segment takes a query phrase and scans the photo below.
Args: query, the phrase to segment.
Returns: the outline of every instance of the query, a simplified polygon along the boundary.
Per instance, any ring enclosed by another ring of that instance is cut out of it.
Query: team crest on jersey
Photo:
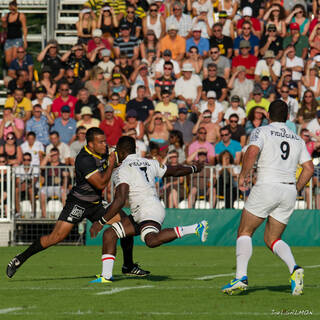
[[[70,217],[71,218],[80,219],[83,215],[85,211],[85,207],[84,209],[83,207],[76,205],[75,204],[71,212],[69,218],[68,216],[68,221]]]

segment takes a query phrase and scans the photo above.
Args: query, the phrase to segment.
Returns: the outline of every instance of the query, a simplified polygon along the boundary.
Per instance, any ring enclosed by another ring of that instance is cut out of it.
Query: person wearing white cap
[[[177,1],[173,3],[172,10],[173,10],[173,14],[169,16],[166,20],[167,31],[169,31],[169,27],[173,24],[177,26],[179,28],[177,28],[179,36],[186,38],[190,35],[190,33],[192,26],[192,20],[190,16],[186,14],[183,13],[183,8],[181,3]]]
[[[111,46],[108,40],[102,38],[102,33],[101,29],[95,29],[92,33],[92,38],[88,43],[88,51],[87,49],[88,55],[88,59],[91,61],[97,55],[99,51],[103,48],[111,50]]]
[[[260,21],[256,18],[252,17],[252,8],[248,6],[246,7],[244,7],[242,11],[242,18],[238,20],[236,27],[237,31],[237,34],[240,35],[243,33],[243,24],[245,21],[250,22],[250,23],[252,26],[252,34],[259,38],[260,40],[262,28]]]
[[[201,7],[198,15],[193,17],[192,24],[193,26],[197,25],[200,27],[201,31],[201,36],[204,38],[208,39],[210,38],[211,30],[214,24],[213,15],[211,11],[211,15],[207,8],[203,7]],[[196,3],[198,2],[194,2],[194,4]]]
[[[92,38],[92,34],[96,27],[95,15],[94,15],[93,11],[89,8],[83,8],[79,13],[79,19],[76,23],[77,32],[78,40],[78,44],[87,44],[90,39]]]
[[[206,101],[200,105],[199,112],[202,113],[206,110],[210,110],[211,114],[211,119],[212,123],[216,123],[216,124],[220,125],[223,119],[224,113],[224,108],[222,104],[218,101],[217,100],[217,96],[215,91],[208,91],[207,94],[207,101]]]
[[[179,108],[185,105],[195,113],[198,112],[196,105],[199,103],[201,97],[202,87],[201,78],[197,75],[193,74],[194,69],[192,65],[187,63],[183,65],[182,70],[182,76],[176,81],[174,90],[178,99],[178,104]]]
[[[111,78],[112,71],[115,65],[113,61],[109,60],[111,59],[111,51],[107,49],[104,49],[100,51],[99,58],[101,58],[102,61],[99,62],[97,66],[104,70],[104,78],[109,81]]]
[[[190,48],[194,46],[198,48],[199,53],[202,57],[206,57],[208,54],[209,48],[210,48],[209,44],[209,40],[202,37],[201,36],[201,28],[199,25],[195,25],[192,29],[192,37],[187,39],[186,44],[186,49],[188,52]]]
[[[182,36],[178,35],[178,27],[176,24],[172,24],[167,27],[168,33],[168,34],[163,37],[160,41],[159,49],[157,53],[157,57],[160,57],[160,53],[164,53],[166,49],[167,50],[170,50],[172,54],[172,59],[177,61],[180,62],[183,60],[186,50],[186,40]]]

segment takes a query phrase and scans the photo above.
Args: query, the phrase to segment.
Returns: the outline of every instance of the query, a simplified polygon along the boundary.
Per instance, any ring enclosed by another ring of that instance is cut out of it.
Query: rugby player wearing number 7
[[[242,168],[239,178],[239,187],[242,191],[246,190],[247,178],[257,159],[257,182],[253,187],[243,209],[236,244],[236,259],[237,265],[236,278],[222,288],[223,292],[231,294],[237,289],[244,290],[248,287],[247,266],[252,253],[252,236],[256,229],[267,219],[264,235],[264,241],[271,250],[287,264],[291,277],[291,289],[292,295],[301,295],[303,290],[303,282],[304,270],[296,264],[294,257],[288,244],[280,238],[294,209],[297,194],[311,178],[314,170],[312,161],[303,140],[284,124],[288,118],[288,106],[284,101],[276,100],[269,105],[269,125],[255,129],[251,134],[249,146],[244,156]],[[295,176],[298,163],[303,167],[297,182]]]
[[[96,236],[106,222],[116,215],[125,204],[127,198],[129,198],[129,203],[132,215],[121,217],[121,221],[113,223],[111,227],[106,230],[103,235],[102,266],[102,274],[90,283],[104,283],[113,282],[112,274],[116,251],[116,246],[117,240],[130,235],[140,235],[142,240],[148,247],[153,248],[182,237],[189,234],[197,234],[202,242],[206,241],[207,237],[207,221],[202,221],[196,224],[187,226],[171,228],[161,230],[161,226],[165,217],[165,210],[160,201],[157,195],[155,183],[155,177],[177,177],[199,172],[203,169],[203,164],[199,164],[191,166],[169,166],[161,165],[158,161],[139,157],[135,154],[136,150],[135,140],[132,137],[124,136],[119,139],[116,149],[119,162],[122,164],[112,172],[112,180],[116,187],[114,199],[108,208],[104,217],[93,223],[90,231],[92,238]]]

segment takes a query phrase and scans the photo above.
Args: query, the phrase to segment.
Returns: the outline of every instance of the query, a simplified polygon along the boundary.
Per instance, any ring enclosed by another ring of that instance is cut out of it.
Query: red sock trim
[[[102,261],[109,260],[107,259],[115,260],[115,258],[113,257],[105,257],[107,258],[103,258]]]
[[[177,233],[178,238],[181,238],[181,235],[179,231],[179,227],[175,227],[176,235]]]
[[[281,238],[277,239],[274,241],[273,242],[271,245],[270,249],[273,253],[274,244],[275,245],[277,241],[281,240]]]

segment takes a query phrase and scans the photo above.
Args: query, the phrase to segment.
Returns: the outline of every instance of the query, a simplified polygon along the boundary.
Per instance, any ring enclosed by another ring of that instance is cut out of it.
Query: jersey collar
[[[90,151],[87,147],[88,146],[84,146],[85,151],[91,155],[99,159],[102,159],[102,157]]]

